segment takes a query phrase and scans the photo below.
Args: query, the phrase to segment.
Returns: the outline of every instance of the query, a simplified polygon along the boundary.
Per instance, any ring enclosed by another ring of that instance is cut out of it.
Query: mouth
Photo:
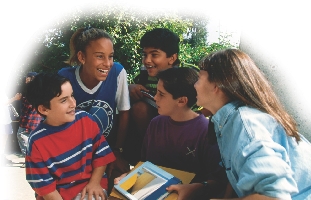
[[[68,114],[72,114],[70,115],[75,114],[75,109],[72,110],[68,112],[66,113]]]
[[[148,69],[157,68],[155,66],[144,66]]]
[[[98,68],[97,70],[101,73],[106,74],[108,74],[109,70],[106,70]]]

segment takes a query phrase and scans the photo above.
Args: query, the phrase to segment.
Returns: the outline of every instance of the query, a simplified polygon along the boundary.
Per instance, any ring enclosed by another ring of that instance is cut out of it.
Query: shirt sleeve
[[[128,87],[127,78],[127,74],[124,68],[123,68],[120,73],[118,77],[117,84],[118,84],[117,87],[116,99],[117,107],[118,111],[126,111],[130,109],[130,100]]]
[[[283,199],[292,199],[290,194],[298,192],[297,185],[293,177],[293,172],[290,167],[289,162],[289,158],[285,149],[280,145],[276,143],[271,140],[254,140],[244,147],[237,155],[233,167],[234,167],[233,172],[236,172],[238,176],[237,184],[237,188],[245,193],[257,193],[272,197]]]
[[[26,179],[34,191],[41,196],[43,196],[48,194],[56,190],[56,182],[53,177],[50,173],[48,167],[43,160],[39,151],[36,147],[34,143],[32,147],[30,153],[26,155],[25,161],[26,173]]]

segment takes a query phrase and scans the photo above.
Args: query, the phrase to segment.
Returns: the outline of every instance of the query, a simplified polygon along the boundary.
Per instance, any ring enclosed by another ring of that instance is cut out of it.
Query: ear
[[[82,51],[80,51],[77,53],[77,57],[79,61],[83,66],[85,62],[85,57]]]
[[[178,104],[181,106],[187,105],[188,101],[188,98],[184,96],[183,97],[179,97],[178,100]]]
[[[38,112],[42,113],[41,114],[46,116],[48,113],[49,109],[48,109],[42,105],[39,105],[38,108]]]
[[[169,63],[167,64],[172,65],[173,65],[173,63],[177,60],[177,56],[178,56],[176,52],[175,54],[174,54],[170,57],[169,58]]]

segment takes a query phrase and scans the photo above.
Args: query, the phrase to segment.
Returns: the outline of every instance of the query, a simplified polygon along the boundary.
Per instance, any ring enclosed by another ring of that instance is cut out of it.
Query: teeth
[[[155,66],[146,66],[146,68],[153,68]]]
[[[99,71],[103,73],[107,73],[108,71],[109,70],[98,69]]]

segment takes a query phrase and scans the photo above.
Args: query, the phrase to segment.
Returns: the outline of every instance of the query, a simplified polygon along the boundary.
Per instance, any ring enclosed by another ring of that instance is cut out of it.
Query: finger
[[[90,192],[88,194],[88,200],[92,200],[93,194],[94,193]],[[96,196],[95,197],[96,199]]]
[[[115,185],[119,183],[121,179],[122,178],[118,177],[114,179],[114,183]]]
[[[170,192],[175,191],[173,190],[177,190],[177,186],[176,185],[172,185],[166,188],[166,190]]]
[[[98,200],[99,200],[102,199],[100,200],[105,200],[106,198],[105,194],[104,193],[100,193],[98,197]],[[101,198],[99,198],[99,197],[100,197]],[[96,198],[96,200],[97,200],[97,199]]]
[[[140,90],[145,90],[143,91],[149,92],[149,90],[143,86],[141,84],[141,86]]]
[[[81,200],[83,200],[85,196],[86,191],[86,187],[85,189],[84,187],[81,193]]]

